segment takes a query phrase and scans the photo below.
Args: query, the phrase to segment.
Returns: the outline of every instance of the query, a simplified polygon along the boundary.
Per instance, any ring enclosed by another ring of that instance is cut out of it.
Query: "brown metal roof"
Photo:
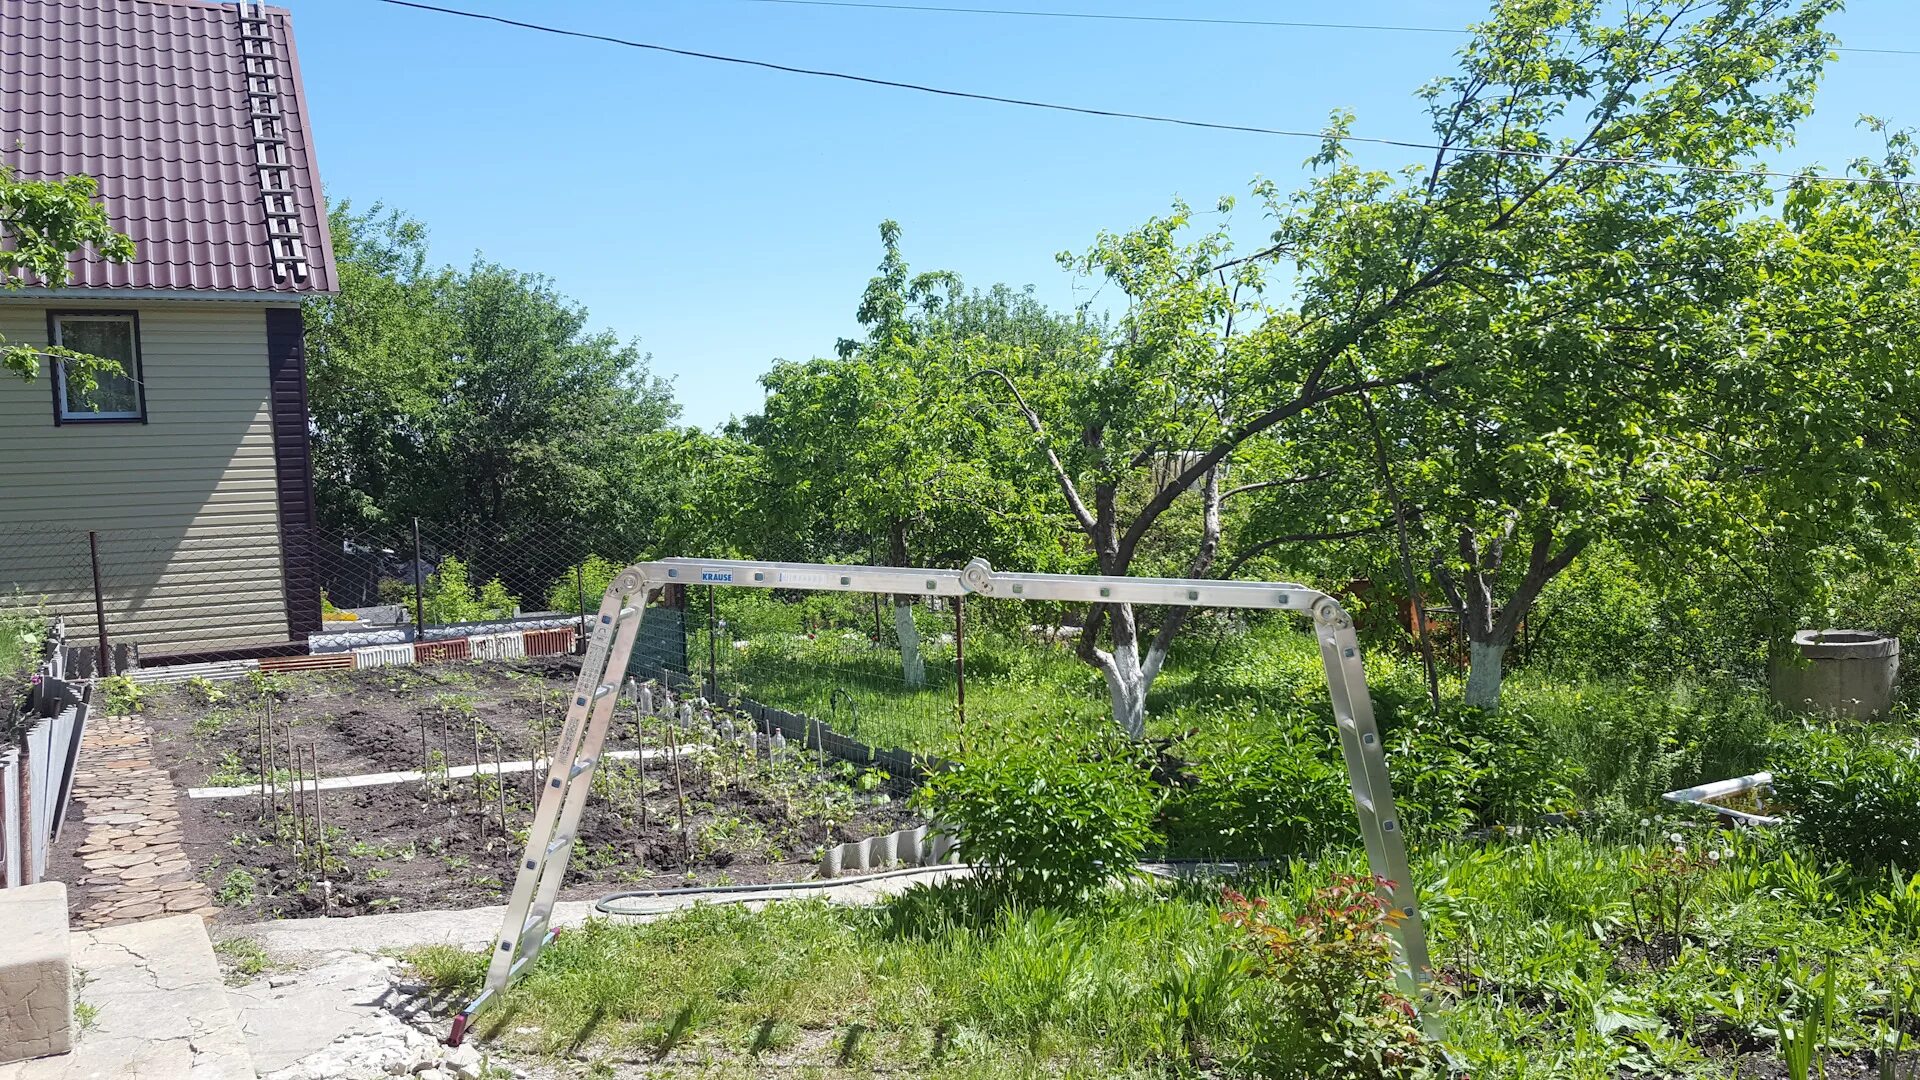
[[[108,217],[138,246],[134,262],[117,266],[89,256],[74,259],[71,287],[301,294],[335,291],[335,273],[289,16],[283,8],[248,8],[260,21],[244,24],[241,5],[179,0],[0,0],[0,159],[28,180],[83,174],[97,178]],[[283,154],[285,173],[267,173],[259,165],[262,154]],[[299,237],[299,247],[281,246],[277,265],[273,235]],[[256,130],[255,113],[274,111],[280,122]],[[262,180],[291,191],[277,205]],[[304,257],[305,274],[287,261],[289,249]],[[250,80],[252,72],[272,71],[265,84]],[[270,234],[270,206],[278,220]]]

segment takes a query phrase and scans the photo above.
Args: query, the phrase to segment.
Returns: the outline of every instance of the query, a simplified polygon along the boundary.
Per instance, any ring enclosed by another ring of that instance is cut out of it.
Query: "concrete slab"
[[[184,915],[74,934],[73,943],[78,1001],[91,1010],[91,1022],[80,1029],[72,1053],[0,1067],[0,1080],[109,1080],[186,1077],[196,1080],[251,1080],[255,1075],[241,1032],[228,1005],[226,990],[201,917]]]
[[[70,1050],[72,1021],[70,950],[66,887],[60,882],[49,881],[0,891],[0,927],[6,927],[6,939],[0,942],[0,1062],[37,1058]]]
[[[501,928],[507,908],[501,905],[461,910],[411,912],[326,919],[282,920],[252,924],[221,932],[220,937],[250,937],[274,957],[296,962],[336,951],[380,952],[440,943],[466,948],[482,948]],[[905,870],[868,881],[826,881],[776,893],[734,893],[704,890],[620,901],[619,921],[646,921],[702,903],[742,903],[756,908],[779,899],[822,898],[832,903],[868,905],[920,883],[929,883],[970,875],[968,866],[956,865]],[[558,929],[576,927],[595,915],[593,901],[564,901],[558,904],[550,924]]]

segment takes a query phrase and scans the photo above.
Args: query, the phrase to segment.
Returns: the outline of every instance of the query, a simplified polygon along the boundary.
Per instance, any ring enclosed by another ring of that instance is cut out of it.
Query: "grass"
[[[1109,708],[1103,679],[1064,645],[1050,645],[1000,628],[968,635],[965,728],[957,724],[950,645],[927,644],[928,685],[911,689],[900,681],[897,653],[831,630],[809,639],[799,632],[740,619],[727,632],[750,643],[746,651],[722,647],[718,678],[723,689],[823,720],[865,742],[952,756],[960,753],[964,734],[976,739],[1038,720],[1106,724]],[[1661,792],[1758,770],[1777,719],[1760,688],[1730,683],[1604,681],[1571,683],[1523,669],[1508,677],[1502,710],[1523,717],[1553,758],[1555,771],[1577,803],[1627,813],[1658,802]],[[1148,699],[1150,735],[1188,737],[1182,752],[1191,757],[1258,740],[1291,742],[1302,726],[1331,731],[1332,718],[1318,646],[1299,624],[1275,616],[1243,628],[1202,624],[1178,640]],[[1414,659],[1377,646],[1365,653],[1369,685],[1383,727],[1426,704],[1424,677]],[[1443,675],[1443,698],[1459,700],[1458,673]]]
[[[557,940],[479,1029],[504,1049],[606,1062],[702,1063],[704,1076],[884,1063],[914,1073],[968,1076],[1160,1076],[1236,1059],[1259,1030],[1264,1000],[1257,985],[1200,1020],[1198,1058],[1187,1057],[1174,987],[1229,948],[1212,891],[1194,886],[1136,887],[1077,913],[999,908],[971,885],[921,888],[871,911],[785,901],[756,914],[733,906],[704,907],[641,927],[599,923]],[[1782,1016],[1804,1016],[1831,975],[1837,1046],[1860,1046],[1874,1037],[1877,1012],[1920,972],[1920,935],[1887,921],[1877,900],[1886,883],[1824,872],[1775,839],[1718,838],[1726,854],[1699,864],[1696,899],[1680,916],[1678,936],[1636,929],[1635,907],[1672,846],[1662,835],[1624,845],[1567,833],[1523,843],[1429,845],[1416,852],[1437,963],[1451,1007],[1443,1011],[1447,1047],[1475,1078],[1727,1077],[1746,1048],[1773,1055]],[[1332,873],[1356,870],[1358,855],[1341,853],[1242,884],[1288,911]],[[436,989],[468,995],[484,973],[485,956],[437,946],[409,956]]]
[[[252,938],[234,937],[218,940],[212,948],[223,965],[228,985],[241,985],[271,969],[272,965],[269,955],[261,945]]]

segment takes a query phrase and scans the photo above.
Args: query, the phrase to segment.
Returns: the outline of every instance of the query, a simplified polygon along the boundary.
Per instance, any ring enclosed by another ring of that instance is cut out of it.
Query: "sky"
[[[544,275],[590,310],[592,324],[638,340],[658,373],[673,380],[686,423],[709,427],[760,409],[759,377],[774,360],[830,355],[836,339],[856,334],[855,305],[880,256],[879,222],[899,221],[904,254],[915,270],[952,269],[972,285],[1029,285],[1051,305],[1105,304],[1097,284],[1062,271],[1055,255],[1086,250],[1102,231],[1125,231],[1185,198],[1199,210],[1265,176],[1289,190],[1306,178],[1313,141],[1073,115],[811,78],[565,38],[364,0],[279,0],[292,11],[320,169],[330,197],[398,207],[427,223],[436,260],[465,265],[474,255]],[[1355,112],[1354,134],[1419,139],[1430,135],[1415,89],[1448,69],[1462,37],[1433,33],[1179,24],[894,11],[745,0],[439,0],[443,5],[664,45],[1011,97],[1314,132],[1335,108]],[[1830,68],[1815,112],[1779,165],[1839,167],[1875,145],[1855,119],[1868,111],[1920,127],[1914,56],[1846,52]],[[1400,0],[904,0],[900,2],[1126,14],[1462,27],[1485,13],[1484,3]],[[1906,0],[1858,0],[1829,24],[1847,46],[1920,49],[1920,5]],[[1359,160],[1384,167],[1412,162],[1414,151],[1364,151]],[[1243,198],[1235,228],[1257,239],[1258,218]]]

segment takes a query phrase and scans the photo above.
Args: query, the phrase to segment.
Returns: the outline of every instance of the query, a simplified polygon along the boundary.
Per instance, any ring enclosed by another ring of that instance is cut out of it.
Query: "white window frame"
[[[130,368],[124,373],[132,381],[135,398],[134,409],[130,411],[96,412],[92,411],[78,412],[69,410],[64,360],[56,357],[53,364],[53,383],[56,421],[60,424],[80,424],[101,422],[142,423],[146,422],[146,407],[141,362],[141,347],[138,315],[133,312],[56,312],[49,313],[52,342],[56,347],[64,347],[64,325],[67,321],[124,323],[129,329],[131,344]]]

